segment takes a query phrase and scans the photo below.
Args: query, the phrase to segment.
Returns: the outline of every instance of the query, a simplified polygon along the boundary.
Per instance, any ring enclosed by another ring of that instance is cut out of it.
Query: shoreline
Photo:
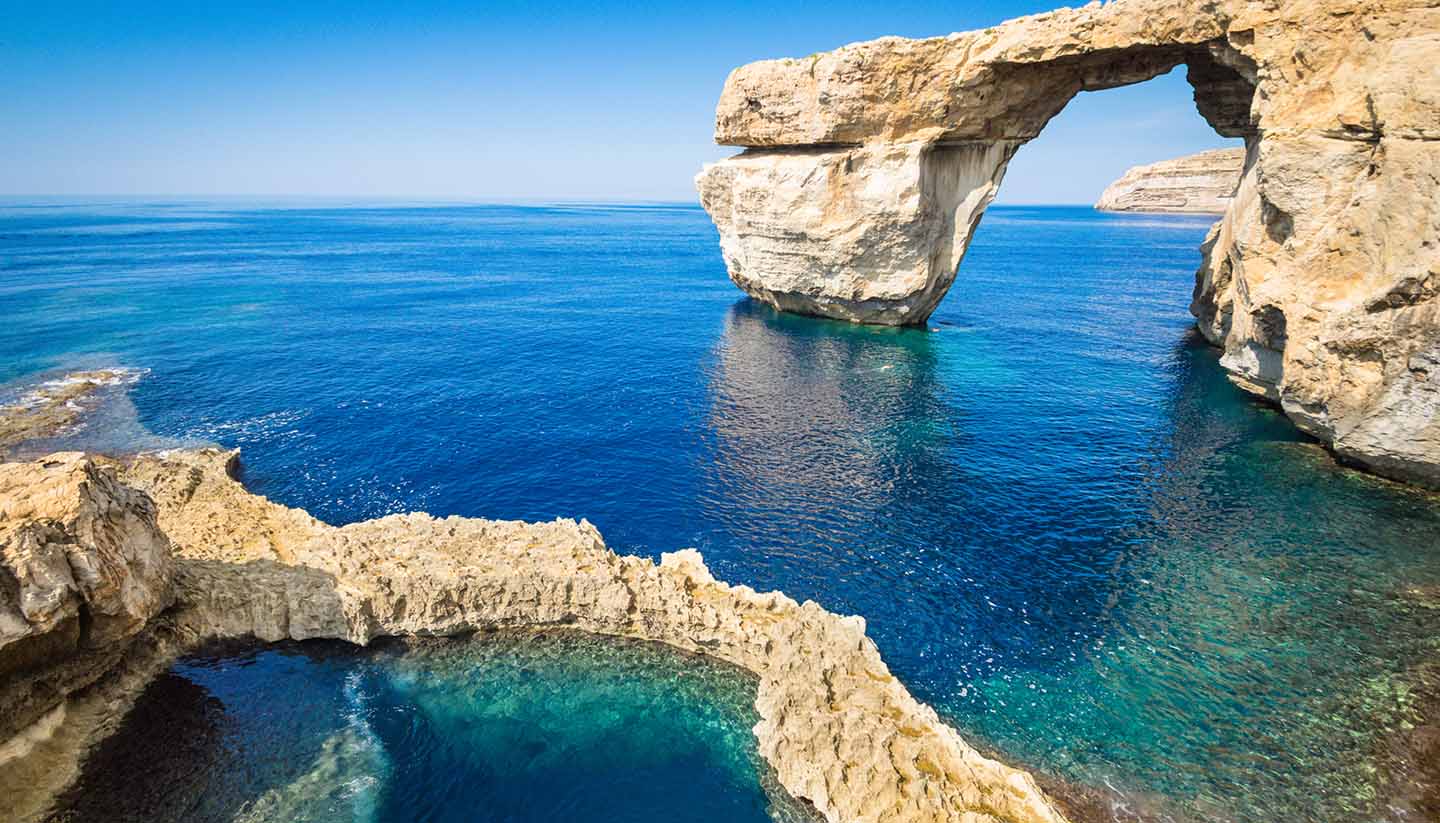
[[[210,449],[108,462],[77,453],[53,455],[41,464],[0,464],[95,488],[105,485],[102,474],[144,492],[154,503],[154,522],[173,546],[175,602],[139,640],[154,649],[111,705],[124,705],[178,654],[206,640],[253,636],[262,641],[329,638],[364,646],[377,637],[455,634],[505,627],[566,627],[601,635],[649,640],[728,661],[757,675],[758,749],[791,796],[810,802],[827,820],[971,819],[1060,823],[1066,819],[1029,774],[982,756],[890,674],[859,617],[843,617],[775,592],[762,593],[716,580],[693,548],[664,554],[660,562],[610,552],[593,526],[582,520],[535,524],[399,514],[338,528],[245,491],[232,475],[237,453]],[[117,723],[113,711],[88,731],[69,718],[58,728],[78,741],[76,757]]]
[[[527,524],[401,514],[337,528],[248,491],[240,480],[238,449],[185,448],[115,457],[83,456],[155,500],[158,524],[169,536],[192,589],[217,582],[230,587],[230,602],[220,605],[192,596],[164,613],[133,639],[119,666],[31,727],[0,745],[1,753],[31,733],[26,748],[46,752],[49,765],[26,779],[48,803],[76,778],[90,748],[119,727],[131,702],[179,656],[210,640],[252,636],[282,641],[295,637],[296,589],[333,598],[342,582],[328,570],[341,554],[328,547],[317,570],[309,543],[317,536],[375,527],[382,521],[492,525],[544,528],[565,523]],[[1077,822],[1183,820],[1165,799],[1073,780],[1020,761],[1013,761],[1038,797],[1045,797],[1056,817]],[[1424,773],[1427,725],[1412,734],[1384,739],[1389,751],[1376,759],[1391,766],[1377,785],[1395,789],[1411,808],[1440,808],[1440,774]],[[300,636],[338,639],[364,647],[367,637],[401,637],[421,634],[482,631],[515,623],[486,623],[468,628],[413,626],[353,638],[354,625],[338,627],[356,616],[342,603],[340,616],[329,615],[330,625],[311,635],[302,625]],[[714,656],[760,676],[760,672],[691,640],[678,642],[623,630],[581,628],[593,634],[647,639],[685,651]],[[698,554],[680,552],[664,556],[656,571],[668,573],[697,564],[697,580],[753,594],[746,586],[729,587],[711,577]],[[970,751],[986,761],[1003,761],[1005,755],[982,743],[972,748],[954,731],[954,725],[914,699],[895,681],[906,698]],[[1328,472],[1352,471],[1317,443],[1305,448]],[[1429,497],[1427,491],[1361,471],[1358,475],[1405,493]],[[1440,716],[1439,692],[1417,702],[1419,718]],[[576,628],[574,616],[525,625],[528,630]],[[612,554],[593,534],[603,553],[623,564],[653,565],[648,560]],[[863,619],[839,617],[806,602],[828,618],[859,621],[861,645],[875,646],[863,633]],[[242,605],[248,613],[238,622],[223,612]],[[95,394],[114,384],[90,380],[88,391]],[[291,571],[305,579],[307,571],[320,571],[317,579],[295,581]],[[781,593],[760,595],[796,605]],[[13,749],[2,761],[17,762]],[[276,590],[287,603],[273,603]],[[257,567],[239,574],[242,564]],[[1395,752],[1414,751],[1409,758]]]

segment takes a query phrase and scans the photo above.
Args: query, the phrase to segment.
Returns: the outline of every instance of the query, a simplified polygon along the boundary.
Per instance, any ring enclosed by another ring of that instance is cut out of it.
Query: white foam
[[[13,403],[0,406],[0,410],[25,411],[42,407],[54,402],[55,396],[65,389],[81,385],[92,385],[98,387],[109,387],[135,384],[149,374],[149,369],[125,367],[114,367],[73,371],[62,376],[41,381],[25,392]],[[74,398],[65,403],[71,410],[82,411],[83,407],[77,405]]]

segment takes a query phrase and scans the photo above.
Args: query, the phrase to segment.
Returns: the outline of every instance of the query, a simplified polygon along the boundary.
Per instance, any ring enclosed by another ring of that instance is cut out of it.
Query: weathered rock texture
[[[787,790],[810,801],[831,821],[1064,821],[1030,776],[980,755],[892,677],[858,617],[839,617],[814,604],[716,581],[693,549],[665,555],[660,563],[610,552],[590,523],[564,520],[541,524],[398,515],[338,528],[247,493],[226,471],[234,454],[211,450],[139,458],[119,468],[120,476],[145,494],[121,484],[113,468],[102,468],[78,453],[5,468],[8,476],[29,478],[25,488],[0,486],[0,493],[31,500],[56,485],[74,499],[79,476],[92,506],[128,527],[111,531],[117,541],[136,540],[145,552],[166,545],[156,525],[170,536],[176,604],[160,623],[179,648],[213,638],[253,636],[263,640],[333,638],[362,644],[384,635],[441,635],[504,627],[568,627],[608,635],[648,639],[727,660],[757,674],[758,746]],[[17,508],[6,520],[21,530],[47,528],[37,517]]]
[[[1299,426],[1331,445],[1336,453],[1392,477],[1440,486],[1440,107],[1440,1],[1427,0],[1118,0],[1022,18],[985,30],[921,40],[882,38],[799,59],[761,61],[732,71],[717,107],[716,140],[747,151],[705,168],[696,179],[702,202],[716,223],[730,276],[750,294],[781,309],[884,324],[922,324],[950,284],[975,224],[998,187],[1009,159],[1078,93],[1140,82],[1185,64],[1199,112],[1221,135],[1246,139],[1245,175],[1222,221],[1203,246],[1192,310],[1239,385],[1278,402]]]
[[[707,168],[698,179],[703,203],[720,229],[722,249],[732,280],[749,294],[779,309],[855,321],[902,325],[927,319],[949,288],[981,214],[994,197],[1014,145],[1006,143],[941,146],[916,142],[856,147],[844,150],[754,150]]]
[[[147,622],[170,605],[172,598],[172,559],[168,542],[156,525],[154,508],[147,496],[120,483],[113,474],[76,455],[62,455],[43,463],[0,463],[0,741],[7,740],[58,707],[70,693],[88,686],[114,666]]]
[[[1107,187],[1095,205],[1097,210],[1129,212],[1222,214],[1231,202],[1243,172],[1246,152],[1243,148],[1213,150],[1128,169],[1123,176]]]

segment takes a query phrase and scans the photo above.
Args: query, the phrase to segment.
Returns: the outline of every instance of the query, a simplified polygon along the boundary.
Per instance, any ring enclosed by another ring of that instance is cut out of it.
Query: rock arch
[[[1329,444],[1337,454],[1392,477],[1440,486],[1440,6],[1432,0],[1118,0],[1012,20],[989,29],[920,40],[887,37],[804,58],[760,61],[731,72],[716,111],[716,141],[746,150],[705,168],[696,179],[703,204],[718,227],[729,276],[747,293],[782,310],[888,325],[923,324],[950,287],[978,220],[994,197],[1015,149],[1035,136],[1077,93],[1141,82],[1185,64],[1199,113],[1221,134],[1246,140],[1246,172],[1234,202],[1203,245],[1191,312],[1239,386],[1277,402],[1299,426]]]

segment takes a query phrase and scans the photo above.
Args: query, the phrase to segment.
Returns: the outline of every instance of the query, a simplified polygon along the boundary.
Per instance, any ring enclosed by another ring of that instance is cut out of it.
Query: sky
[[[447,2],[382,3],[313,1],[92,3],[0,0],[0,195],[216,195],[499,200],[695,200],[692,179],[702,164],[738,151],[712,143],[714,106],[729,70],[753,59],[803,55],[882,35],[929,36],[982,27],[1054,6],[1045,0],[740,3],[652,2],[525,3]],[[1011,164],[999,201],[1014,203],[1089,203],[1129,166],[1234,143],[1216,136],[1196,113],[1182,69],[1138,86],[1078,96]]]

